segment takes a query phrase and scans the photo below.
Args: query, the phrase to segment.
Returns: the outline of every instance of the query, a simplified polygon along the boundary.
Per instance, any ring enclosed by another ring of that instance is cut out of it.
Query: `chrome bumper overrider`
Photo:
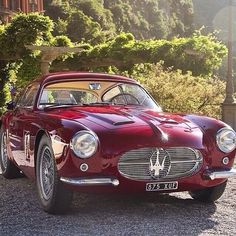
[[[236,177],[236,169],[229,169],[231,170],[215,171],[211,172],[207,172],[205,175],[212,180],[219,179],[223,179],[232,177]]]
[[[119,181],[118,179],[110,178],[71,178],[61,177],[60,180],[64,183],[79,186],[103,185],[108,185],[117,186],[119,185]]]

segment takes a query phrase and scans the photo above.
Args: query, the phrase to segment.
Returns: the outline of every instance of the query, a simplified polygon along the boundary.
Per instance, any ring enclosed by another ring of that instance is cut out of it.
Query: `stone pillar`
[[[40,67],[41,65],[41,74],[44,75],[49,73],[50,63],[52,61],[46,60],[41,60],[40,64],[41,63]]]
[[[227,104],[223,103],[222,106],[222,120],[229,125],[236,131],[236,105],[235,103],[231,104]]]

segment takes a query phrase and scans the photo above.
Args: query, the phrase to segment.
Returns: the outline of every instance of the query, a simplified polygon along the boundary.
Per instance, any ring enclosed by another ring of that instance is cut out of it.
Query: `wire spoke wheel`
[[[72,191],[64,187],[63,183],[60,180],[60,176],[58,175],[57,166],[55,159],[53,150],[51,146],[50,139],[45,135],[43,135],[39,143],[37,154],[36,167],[36,180],[39,197],[41,204],[44,210],[45,211],[52,214],[56,214],[65,213],[69,208],[73,195]]]
[[[42,193],[43,197],[45,200],[49,200],[51,197],[53,192],[54,178],[54,168],[53,159],[49,148],[46,145],[43,150],[40,159],[40,165],[39,172],[40,186]]]
[[[1,136],[1,159],[3,171],[5,171],[7,168],[8,157],[7,154],[7,141],[6,134],[4,131]]]
[[[9,158],[8,154],[8,148],[10,148],[7,138],[7,134],[6,130],[2,127],[0,129],[0,168],[2,172],[1,174],[6,178],[9,179],[18,178],[23,176],[23,175],[20,171],[15,163]]]

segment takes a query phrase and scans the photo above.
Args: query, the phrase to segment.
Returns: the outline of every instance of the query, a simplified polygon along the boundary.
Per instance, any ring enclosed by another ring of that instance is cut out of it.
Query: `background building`
[[[42,12],[43,10],[43,0],[0,0],[0,20],[4,23],[10,22],[9,21],[14,13],[19,12],[27,13],[32,12]]]

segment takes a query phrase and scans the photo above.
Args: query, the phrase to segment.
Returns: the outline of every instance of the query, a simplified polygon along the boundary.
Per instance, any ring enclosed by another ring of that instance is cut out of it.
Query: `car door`
[[[30,155],[30,147],[29,149],[30,141],[30,128],[34,115],[33,107],[38,89],[38,84],[33,84],[28,87],[23,95],[19,100],[14,110],[12,115],[9,120],[9,132],[10,148],[11,154],[13,158],[17,164],[22,170],[25,167],[32,165]]]

